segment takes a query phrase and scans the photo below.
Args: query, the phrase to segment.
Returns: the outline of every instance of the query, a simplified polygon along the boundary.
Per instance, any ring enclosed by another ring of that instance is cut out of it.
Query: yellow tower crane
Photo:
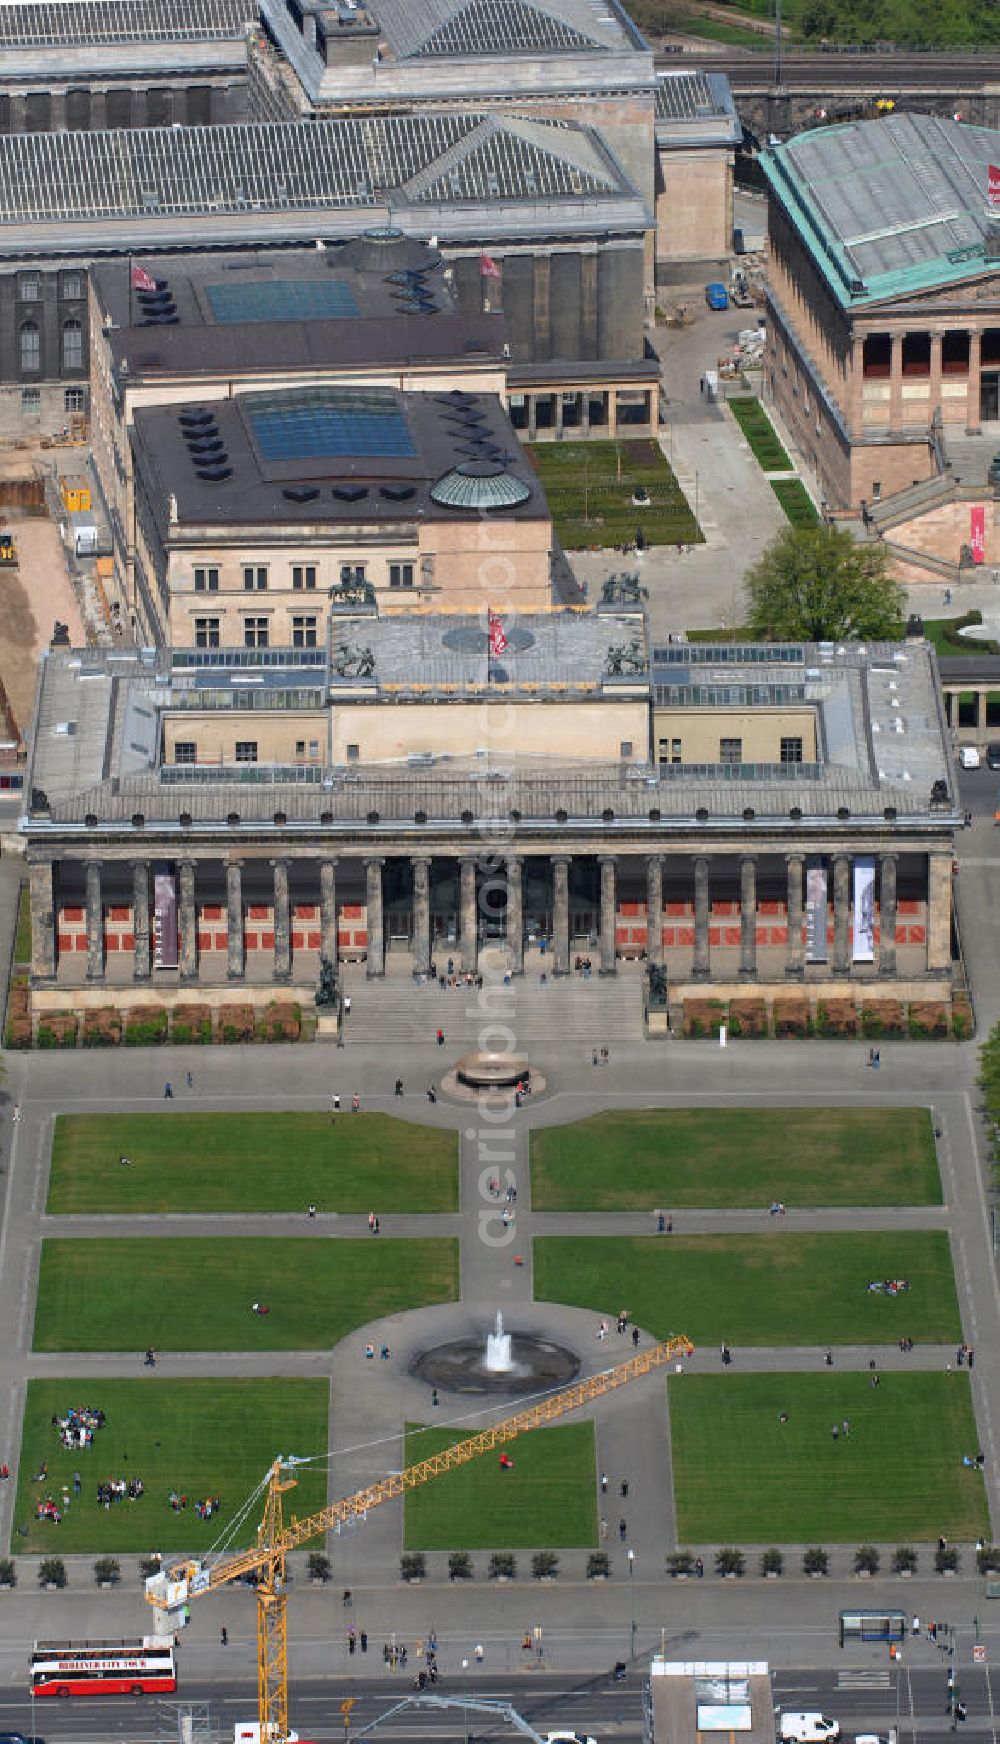
[[[694,1349],[688,1337],[676,1336],[639,1353],[623,1363],[540,1399],[529,1407],[480,1432],[305,1517],[284,1520],[283,1495],[297,1483],[291,1472],[304,1461],[279,1456],[269,1469],[265,1507],[254,1548],[232,1554],[208,1566],[194,1560],[180,1561],[146,1580],[145,1598],[177,1626],[183,1621],[187,1600],[217,1589],[253,1572],[257,1575],[259,1744],[288,1744],[287,1611],[286,1560],[288,1553],[343,1522],[354,1519],[442,1474],[594,1400]]]

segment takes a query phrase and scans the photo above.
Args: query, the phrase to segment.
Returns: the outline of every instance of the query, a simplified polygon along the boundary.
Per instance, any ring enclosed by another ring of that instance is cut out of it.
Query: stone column
[[[929,385],[929,409],[931,418],[941,407],[942,362],[943,334],[939,332],[931,332],[930,336]]]
[[[85,870],[86,884],[86,916],[87,960],[86,977],[88,981],[102,980],[104,961],[103,915],[101,863],[97,861],[87,861]]]
[[[787,952],[785,972],[786,979],[801,981],[804,977],[803,904],[803,883],[804,857],[799,854],[791,854],[786,857],[787,879]]]
[[[273,905],[274,939],[273,980],[277,983],[288,982],[291,977],[291,938],[288,861],[276,858],[272,863],[273,873]]]
[[[430,972],[431,954],[430,895],[430,858],[426,856],[414,856],[412,860],[413,886],[413,972],[416,977]]]
[[[935,852],[928,855],[927,958],[927,974],[944,977],[950,973],[951,957],[952,856],[950,852]]]
[[[385,957],[382,872],[385,861],[381,858],[372,857],[365,861],[367,880],[367,954],[366,979],[381,978],[384,974]]]
[[[607,856],[600,858],[600,976],[605,977],[616,975],[616,914],[617,908],[616,875],[616,862],[614,857]]]
[[[969,333],[969,366],[966,421],[966,434],[971,435],[979,435],[981,431],[981,379],[982,337],[981,332],[975,331]]]
[[[741,933],[739,974],[742,979],[754,979],[757,975],[756,930],[757,923],[756,858],[752,856],[743,856],[740,861],[741,897]]]
[[[55,868],[52,862],[36,862],[29,866],[29,899],[31,926],[31,972],[33,982],[54,979],[57,963],[56,911],[54,877]]]
[[[659,855],[651,855],[647,862],[647,960],[652,965],[663,965],[663,858]]]
[[[705,856],[696,856],[694,862],[695,888],[695,936],[692,974],[695,979],[708,979],[710,972],[709,923],[709,859]]]
[[[460,862],[460,960],[462,972],[476,973],[478,960],[478,919],[476,883],[476,859],[464,856]]]
[[[898,855],[891,853],[884,853],[879,856],[880,882],[880,939],[878,961],[879,975],[893,978],[897,972],[896,939],[897,907],[897,873]]]
[[[977,730],[981,732],[986,732],[988,718],[988,704],[989,692],[984,689],[977,689],[976,694],[976,708]]]
[[[849,976],[851,967],[850,944],[850,884],[851,860],[849,856],[841,854],[834,857],[833,870],[834,936],[832,971],[835,976]]]
[[[132,864],[133,886],[133,977],[136,982],[148,981],[151,976],[149,866],[146,860],[136,860]]]
[[[890,380],[889,427],[892,432],[898,433],[902,430],[903,412],[902,387],[903,383],[902,368],[902,352],[903,338],[898,332],[890,335]]]
[[[338,964],[338,931],[336,877],[337,864],[335,859],[324,859],[320,865],[321,953],[336,971]]]
[[[232,981],[242,981],[245,974],[245,937],[242,886],[242,864],[236,860],[229,860],[226,865],[227,947],[227,980]]]
[[[179,979],[182,983],[197,980],[198,966],[197,922],[195,898],[195,863],[189,859],[180,861],[178,874]]]
[[[570,860],[568,856],[557,856],[552,860],[553,874],[553,975],[564,976],[569,973],[569,900],[568,879]]]
[[[506,865],[507,885],[506,935],[511,975],[519,977],[524,974],[523,870],[523,859],[516,855],[507,857]]]

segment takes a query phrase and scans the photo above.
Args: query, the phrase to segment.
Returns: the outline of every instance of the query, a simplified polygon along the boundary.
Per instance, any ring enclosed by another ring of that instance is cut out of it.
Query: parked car
[[[964,745],[959,748],[958,755],[959,766],[963,769],[978,769],[981,765],[981,756],[978,748],[974,746]]]
[[[779,1735],[784,1744],[831,1744],[841,1737],[840,1723],[814,1711],[782,1713],[780,1721]]]
[[[725,311],[729,306],[729,297],[727,289],[724,283],[717,281],[706,285],[705,291],[706,301],[709,307],[714,310]]]
[[[1000,770],[1000,743],[996,742],[992,742],[987,745],[986,752],[987,767],[992,771]]]

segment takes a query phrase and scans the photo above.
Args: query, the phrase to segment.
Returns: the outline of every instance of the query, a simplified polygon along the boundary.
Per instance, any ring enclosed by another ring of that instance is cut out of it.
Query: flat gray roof
[[[153,43],[240,39],[257,20],[257,8],[252,0],[0,0],[0,66],[5,48],[39,48],[147,42]]]
[[[785,678],[797,668],[819,715],[821,761],[815,773],[789,766],[692,769],[554,762],[543,768],[518,762],[516,749],[494,766],[480,758],[438,759],[418,771],[369,768],[276,770],[158,767],[158,718],[191,686],[193,661],[217,672],[223,689],[227,658],[247,676],[248,651],[188,652],[175,668],[169,651],[48,653],[41,672],[37,724],[26,790],[45,797],[21,823],[29,835],[103,828],[128,831],[139,813],[143,828],[213,830],[235,811],[246,826],[273,827],[276,810],[286,814],[289,830],[331,826],[356,832],[373,811],[386,823],[412,824],[415,809],[448,822],[495,807],[497,796],[527,824],[552,825],[558,812],[589,828],[608,811],[616,824],[683,830],[763,830],[895,823],[935,832],[950,827],[960,816],[932,649],[924,643],[804,647],[773,668]],[[498,699],[510,697],[480,648],[486,613],[479,618],[380,621],[364,615],[335,623],[327,678],[331,702],[379,694],[379,679],[426,702],[421,680],[484,682],[466,706],[480,708],[495,682]],[[514,673],[535,663],[542,684],[563,667],[583,689],[586,674],[613,695],[615,681],[606,673],[609,644],[627,645],[639,630],[638,619],[573,614],[504,620],[511,646],[497,663]],[[707,682],[747,681],[768,671],[767,663],[718,659],[709,647],[698,665]],[[337,659],[344,644],[374,654],[375,673],[341,686]],[[479,647],[447,647],[443,637],[463,629],[479,632]],[[541,629],[533,648],[519,649],[512,631]],[[282,665],[281,649],[261,654],[260,671]],[[637,674],[624,680],[624,694],[632,695],[650,679]],[[316,686],[316,664],[302,674],[303,687]]]

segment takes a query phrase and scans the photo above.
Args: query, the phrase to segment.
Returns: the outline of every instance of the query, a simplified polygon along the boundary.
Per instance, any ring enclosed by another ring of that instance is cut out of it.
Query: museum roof
[[[925,643],[751,648],[671,645],[649,650],[650,673],[613,674],[608,654],[642,633],[638,617],[572,613],[504,617],[507,651],[489,656],[485,610],[479,617],[334,619],[329,653],[299,650],[53,651],[43,660],[23,830],[32,835],[112,832],[140,842],[145,829],[185,838],[229,828],[291,834],[328,829],[363,836],[497,815],[527,826],[654,834],[800,833],[843,826],[949,828],[960,816],[932,649]],[[451,695],[456,704],[480,710],[492,695],[502,707],[516,694],[523,704],[544,707],[553,700],[585,707],[650,690],[664,675],[717,687],[716,706],[725,706],[727,684],[801,684],[818,713],[818,765],[652,766],[641,761],[604,765],[577,760],[527,761],[516,752],[411,758],[405,766],[160,766],[161,716],[215,690],[262,684],[328,694],[332,705],[365,700],[399,707]]]
[[[0,254],[29,248],[33,254],[174,248],[206,240],[240,244],[251,227],[260,244],[354,234],[362,227],[390,224],[412,235],[481,242],[549,233],[568,221],[575,234],[643,228],[649,219],[642,201],[596,130],[587,126],[469,110],[225,126],[0,135]]]
[[[657,71],[655,90],[655,132],[657,145],[662,148],[683,147],[695,144],[737,146],[742,138],[742,128],[738,118],[728,78],[724,74],[686,69]]]
[[[357,388],[332,384],[245,393],[209,403],[136,408],[132,428],[137,494],[141,490],[165,542],[175,531],[183,541],[192,527],[309,526],[343,522],[383,524],[458,517],[490,510],[535,519],[548,516],[545,498],[498,398],[459,391],[413,394],[386,387]],[[467,483],[490,484],[486,499],[473,493],[465,500],[434,488],[457,473]]]
[[[929,114],[893,114],[884,118],[810,130],[760,154],[764,176],[843,308],[853,308],[967,280],[985,272],[1000,273],[1000,248],[991,258],[989,250],[1000,242],[1000,212],[991,214],[988,190],[990,164],[1000,163],[1000,131],[968,125]]]
[[[228,377],[248,370],[251,357],[254,374],[286,369],[361,368],[371,365],[482,357],[503,358],[504,325],[501,313],[461,313],[439,252],[397,233],[382,233],[379,245],[369,236],[322,251],[306,248],[197,256],[181,254],[96,263],[91,272],[106,341],[120,377],[134,384],[151,376],[178,373]],[[156,291],[130,289],[130,267],[138,266],[155,279]]]
[[[257,18],[257,6],[250,0],[0,0],[0,50],[10,46],[42,47],[146,41],[178,42],[241,37]]]

